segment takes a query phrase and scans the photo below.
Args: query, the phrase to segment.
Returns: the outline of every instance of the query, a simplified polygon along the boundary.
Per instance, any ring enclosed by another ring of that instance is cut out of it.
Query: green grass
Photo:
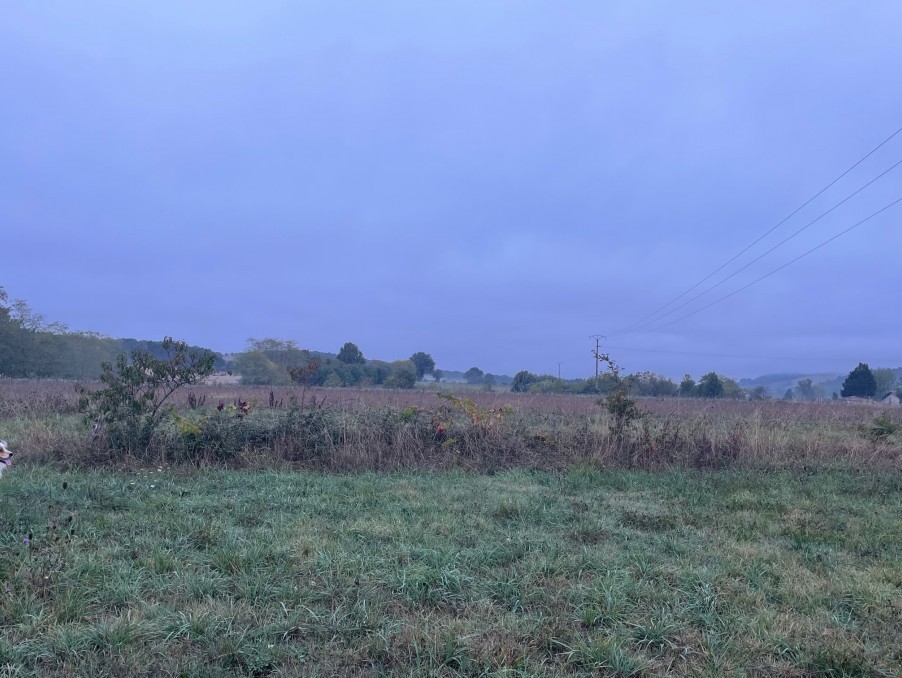
[[[329,476],[310,473],[226,471],[60,472],[41,467],[14,468],[0,484],[0,675],[79,676],[476,675],[748,675],[899,676],[902,655],[902,475],[891,472],[635,472],[582,469],[559,475],[519,470],[492,476],[447,472]]]

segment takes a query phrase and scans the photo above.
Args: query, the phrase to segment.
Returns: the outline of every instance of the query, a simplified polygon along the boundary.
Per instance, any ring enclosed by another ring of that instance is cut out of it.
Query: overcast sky
[[[367,357],[391,360],[426,350],[442,368],[512,374],[522,369],[575,377],[594,373],[590,334],[607,335],[603,344],[628,371],[653,370],[672,377],[714,370],[737,378],[781,371],[846,372],[862,360],[876,366],[902,367],[902,202],[806,257],[710,308],[682,317],[748,284],[902,197],[902,165],[719,287],[635,333],[623,332],[724,264],[902,127],[902,4],[897,0],[784,2],[475,1],[433,2],[118,2],[105,2],[6,2],[0,11],[0,283],[51,320],[117,337],[160,338],[167,334],[222,351],[242,350],[248,337],[294,339],[303,347],[333,351],[353,340]],[[902,132],[732,264],[663,311],[677,307],[806,225],[902,159]]]

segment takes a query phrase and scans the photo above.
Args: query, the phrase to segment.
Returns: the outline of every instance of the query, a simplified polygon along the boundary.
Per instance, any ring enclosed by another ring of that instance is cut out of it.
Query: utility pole
[[[562,378],[561,377],[561,362],[558,362],[558,379]]]
[[[590,338],[595,339],[595,349],[592,351],[595,358],[595,374],[596,386],[598,381],[599,364],[600,356],[600,340],[607,338],[603,335],[590,335]]]

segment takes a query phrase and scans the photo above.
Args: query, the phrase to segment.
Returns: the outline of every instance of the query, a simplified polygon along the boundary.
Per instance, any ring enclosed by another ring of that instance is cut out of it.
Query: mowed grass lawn
[[[587,468],[560,475],[520,471],[485,477],[454,472],[341,476],[269,471],[66,472],[15,467],[0,482],[0,675],[80,676],[452,675],[902,675],[902,478],[895,472],[606,472]]]

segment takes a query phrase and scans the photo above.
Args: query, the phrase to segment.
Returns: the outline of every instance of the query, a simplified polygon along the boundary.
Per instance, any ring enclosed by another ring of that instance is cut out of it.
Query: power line
[[[897,167],[902,164],[902,159],[876,177],[834,205],[814,219],[760,255],[718,282],[679,305],[671,309],[654,320],[638,324],[631,330],[621,334],[632,334],[641,332],[642,328],[655,323],[685,307],[731,279],[803,232],[869,186]]]
[[[623,329],[618,331],[617,335],[629,332],[633,329],[644,324],[646,320],[650,319],[669,306],[674,303],[722,270],[791,218],[839,181],[902,131],[902,127],[900,127],[869,152],[790,214],[726,262],[676,297],[659,308]]]
[[[667,323],[638,332],[640,334],[658,331],[692,316],[717,304],[743,291],[805,257],[868,221],[874,217],[894,206],[902,201],[902,196],[879,210],[807,251],[757,279],[702,307]]]
[[[797,360],[799,356],[762,356],[742,354],[713,353],[670,350],[615,346],[609,344],[608,348],[613,349],[632,352],[645,352],[684,355],[688,355],[704,357],[719,357],[749,359],[764,360]]]

